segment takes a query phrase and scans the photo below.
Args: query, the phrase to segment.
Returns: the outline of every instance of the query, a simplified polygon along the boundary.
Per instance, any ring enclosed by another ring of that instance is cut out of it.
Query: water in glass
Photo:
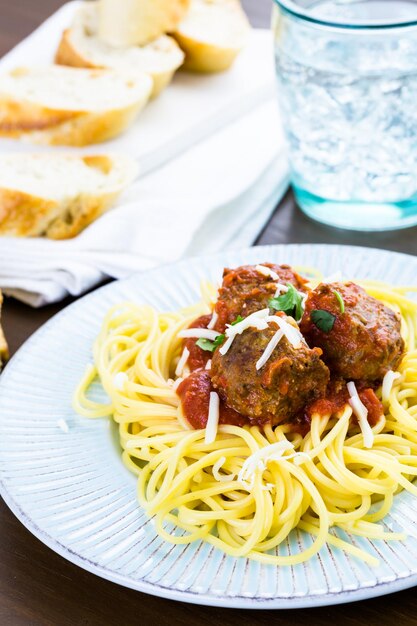
[[[282,13],[276,18],[276,60],[280,87],[280,98],[289,149],[293,183],[300,205],[310,215],[321,221],[348,228],[367,229],[395,228],[417,223],[417,26],[386,27],[389,23],[417,19],[417,3],[405,0],[391,1],[385,0],[333,1],[309,3],[309,14],[313,19],[343,23],[344,27],[330,27]],[[356,28],[366,21],[374,28]]]

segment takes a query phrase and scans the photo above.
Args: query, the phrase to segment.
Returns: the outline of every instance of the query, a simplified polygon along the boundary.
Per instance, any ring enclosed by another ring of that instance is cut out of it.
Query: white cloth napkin
[[[119,200],[118,205],[95,222],[76,238],[65,241],[54,241],[42,238],[24,239],[0,237],[0,290],[36,307],[59,300],[70,294],[79,295],[109,277],[118,278],[184,257],[216,252],[228,248],[238,248],[252,244],[265,224],[288,184],[287,164],[271,68],[273,62],[271,46],[264,41],[270,34],[257,32],[256,39],[264,52],[264,64],[259,64],[259,72],[264,74],[266,87],[259,98],[253,98],[248,111],[248,103],[236,108],[232,116],[229,109],[217,116],[215,127],[211,120],[210,133],[205,132],[203,120],[199,131],[193,119],[194,141],[187,140],[174,155],[169,144],[165,153],[163,145],[150,158],[138,157],[142,167],[142,175]],[[214,81],[213,90],[217,93]]]
[[[62,299],[68,294],[79,295],[107,277],[118,278],[190,255],[194,255],[250,245],[264,225],[287,186],[287,165],[283,149],[276,104],[272,100],[216,134],[164,167],[138,180],[124,196],[119,206],[105,215],[72,240],[55,241],[39,238],[30,239],[0,238],[0,286],[7,295],[12,295],[33,306],[39,306]]]

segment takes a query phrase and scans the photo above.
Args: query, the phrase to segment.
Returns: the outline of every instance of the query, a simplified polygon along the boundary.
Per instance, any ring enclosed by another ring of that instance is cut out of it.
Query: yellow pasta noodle
[[[368,293],[401,313],[403,335],[407,349],[384,407],[384,415],[373,428],[374,441],[371,449],[365,448],[362,434],[348,405],[337,415],[312,415],[310,432],[303,436],[287,424],[271,427],[220,425],[214,443],[205,444],[205,430],[193,430],[184,419],[174,385],[175,371],[183,347],[178,332],[199,316],[210,312],[217,290],[207,283],[203,287],[203,300],[194,306],[176,313],[160,313],[151,307],[127,303],[115,306],[107,314],[94,347],[94,365],[89,366],[75,393],[74,406],[77,412],[88,418],[111,416],[118,425],[124,464],[138,476],[138,501],[149,515],[155,516],[156,530],[167,541],[180,544],[203,540],[235,557],[241,556],[276,565],[292,565],[305,561],[317,553],[326,542],[376,566],[377,559],[337,536],[331,530],[338,527],[350,534],[374,539],[401,540],[404,535],[386,532],[380,522],[392,507],[395,494],[405,489],[417,496],[417,487],[412,482],[417,474],[417,304],[406,296],[417,288],[397,287],[374,281],[361,281]],[[294,528],[310,533],[314,539],[305,550],[287,556],[280,548]],[[245,462],[259,451],[276,444],[282,445],[282,452],[259,464],[247,481],[241,477]],[[95,378],[99,379],[109,399],[107,404],[99,404],[88,398],[88,389]],[[320,279],[319,273],[312,271],[312,286]],[[177,532],[169,532],[174,524]]]

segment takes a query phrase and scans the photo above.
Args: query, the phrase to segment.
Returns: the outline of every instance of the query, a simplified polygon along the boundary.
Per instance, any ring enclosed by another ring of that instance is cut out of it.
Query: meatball
[[[320,358],[322,351],[318,348],[310,349],[304,341],[298,348],[294,348],[285,337],[281,339],[264,366],[257,370],[256,365],[277,329],[272,323],[267,329],[261,331],[249,328],[236,337],[225,355],[216,350],[213,356],[211,369],[212,383],[226,405],[243,415],[252,423],[257,424],[269,421],[274,425],[284,421],[290,421],[298,417],[308,403],[324,395],[329,379],[329,370]],[[287,316],[286,320],[295,324]]]
[[[215,308],[218,319],[215,327],[219,332],[223,332],[227,324],[231,324],[239,315],[245,317],[254,312],[268,306],[268,301],[275,296],[276,288],[276,282],[270,276],[266,276],[257,270],[255,266],[248,265],[232,269],[225,269],[223,275],[223,281]],[[278,275],[280,283],[285,284],[290,283],[299,290],[306,291],[305,285],[307,281],[300,276],[288,265],[276,265],[264,262],[263,266],[269,268]]]
[[[360,380],[375,383],[381,381],[388,370],[397,368],[403,355],[404,343],[400,333],[400,317],[382,303],[369,295],[358,285],[351,282],[345,284],[340,283],[322,284],[309,293],[305,306],[305,311],[299,327],[310,346],[319,347],[323,352],[323,358],[333,374],[340,376],[345,379]],[[325,311],[325,326],[317,318]],[[337,294],[343,299],[343,306],[339,298]]]

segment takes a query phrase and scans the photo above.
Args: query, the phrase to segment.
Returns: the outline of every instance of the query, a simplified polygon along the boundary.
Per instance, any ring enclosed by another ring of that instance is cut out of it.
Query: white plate
[[[227,556],[207,544],[197,543],[187,546],[173,546],[164,542],[155,534],[153,524],[136,503],[135,479],[122,464],[114,428],[107,419],[93,421],[76,416],[71,408],[72,393],[91,357],[91,347],[105,313],[112,304],[127,300],[151,304],[161,310],[173,310],[193,302],[199,298],[199,283],[202,278],[219,280],[223,266],[270,261],[319,267],[326,275],[340,270],[345,277],[378,278],[397,284],[416,284],[417,258],[383,251],[340,246],[310,245],[288,245],[256,248],[183,262],[111,284],[81,299],[60,313],[35,334],[17,354],[0,378],[0,464],[1,492],[7,504],[26,527],[49,547],[86,570],[133,589],[177,600],[203,604],[245,608],[289,608],[324,605],[363,599],[417,585],[417,500],[405,492],[396,497],[394,508],[385,521],[388,528],[408,533],[406,542],[369,541],[363,538],[353,538],[354,543],[380,558],[380,567],[372,568],[336,549],[324,548],[305,565],[278,568]],[[294,533],[285,550],[299,550],[299,544],[308,546],[312,538],[304,533]],[[57,419],[65,419],[70,427],[67,435],[57,426]]]

